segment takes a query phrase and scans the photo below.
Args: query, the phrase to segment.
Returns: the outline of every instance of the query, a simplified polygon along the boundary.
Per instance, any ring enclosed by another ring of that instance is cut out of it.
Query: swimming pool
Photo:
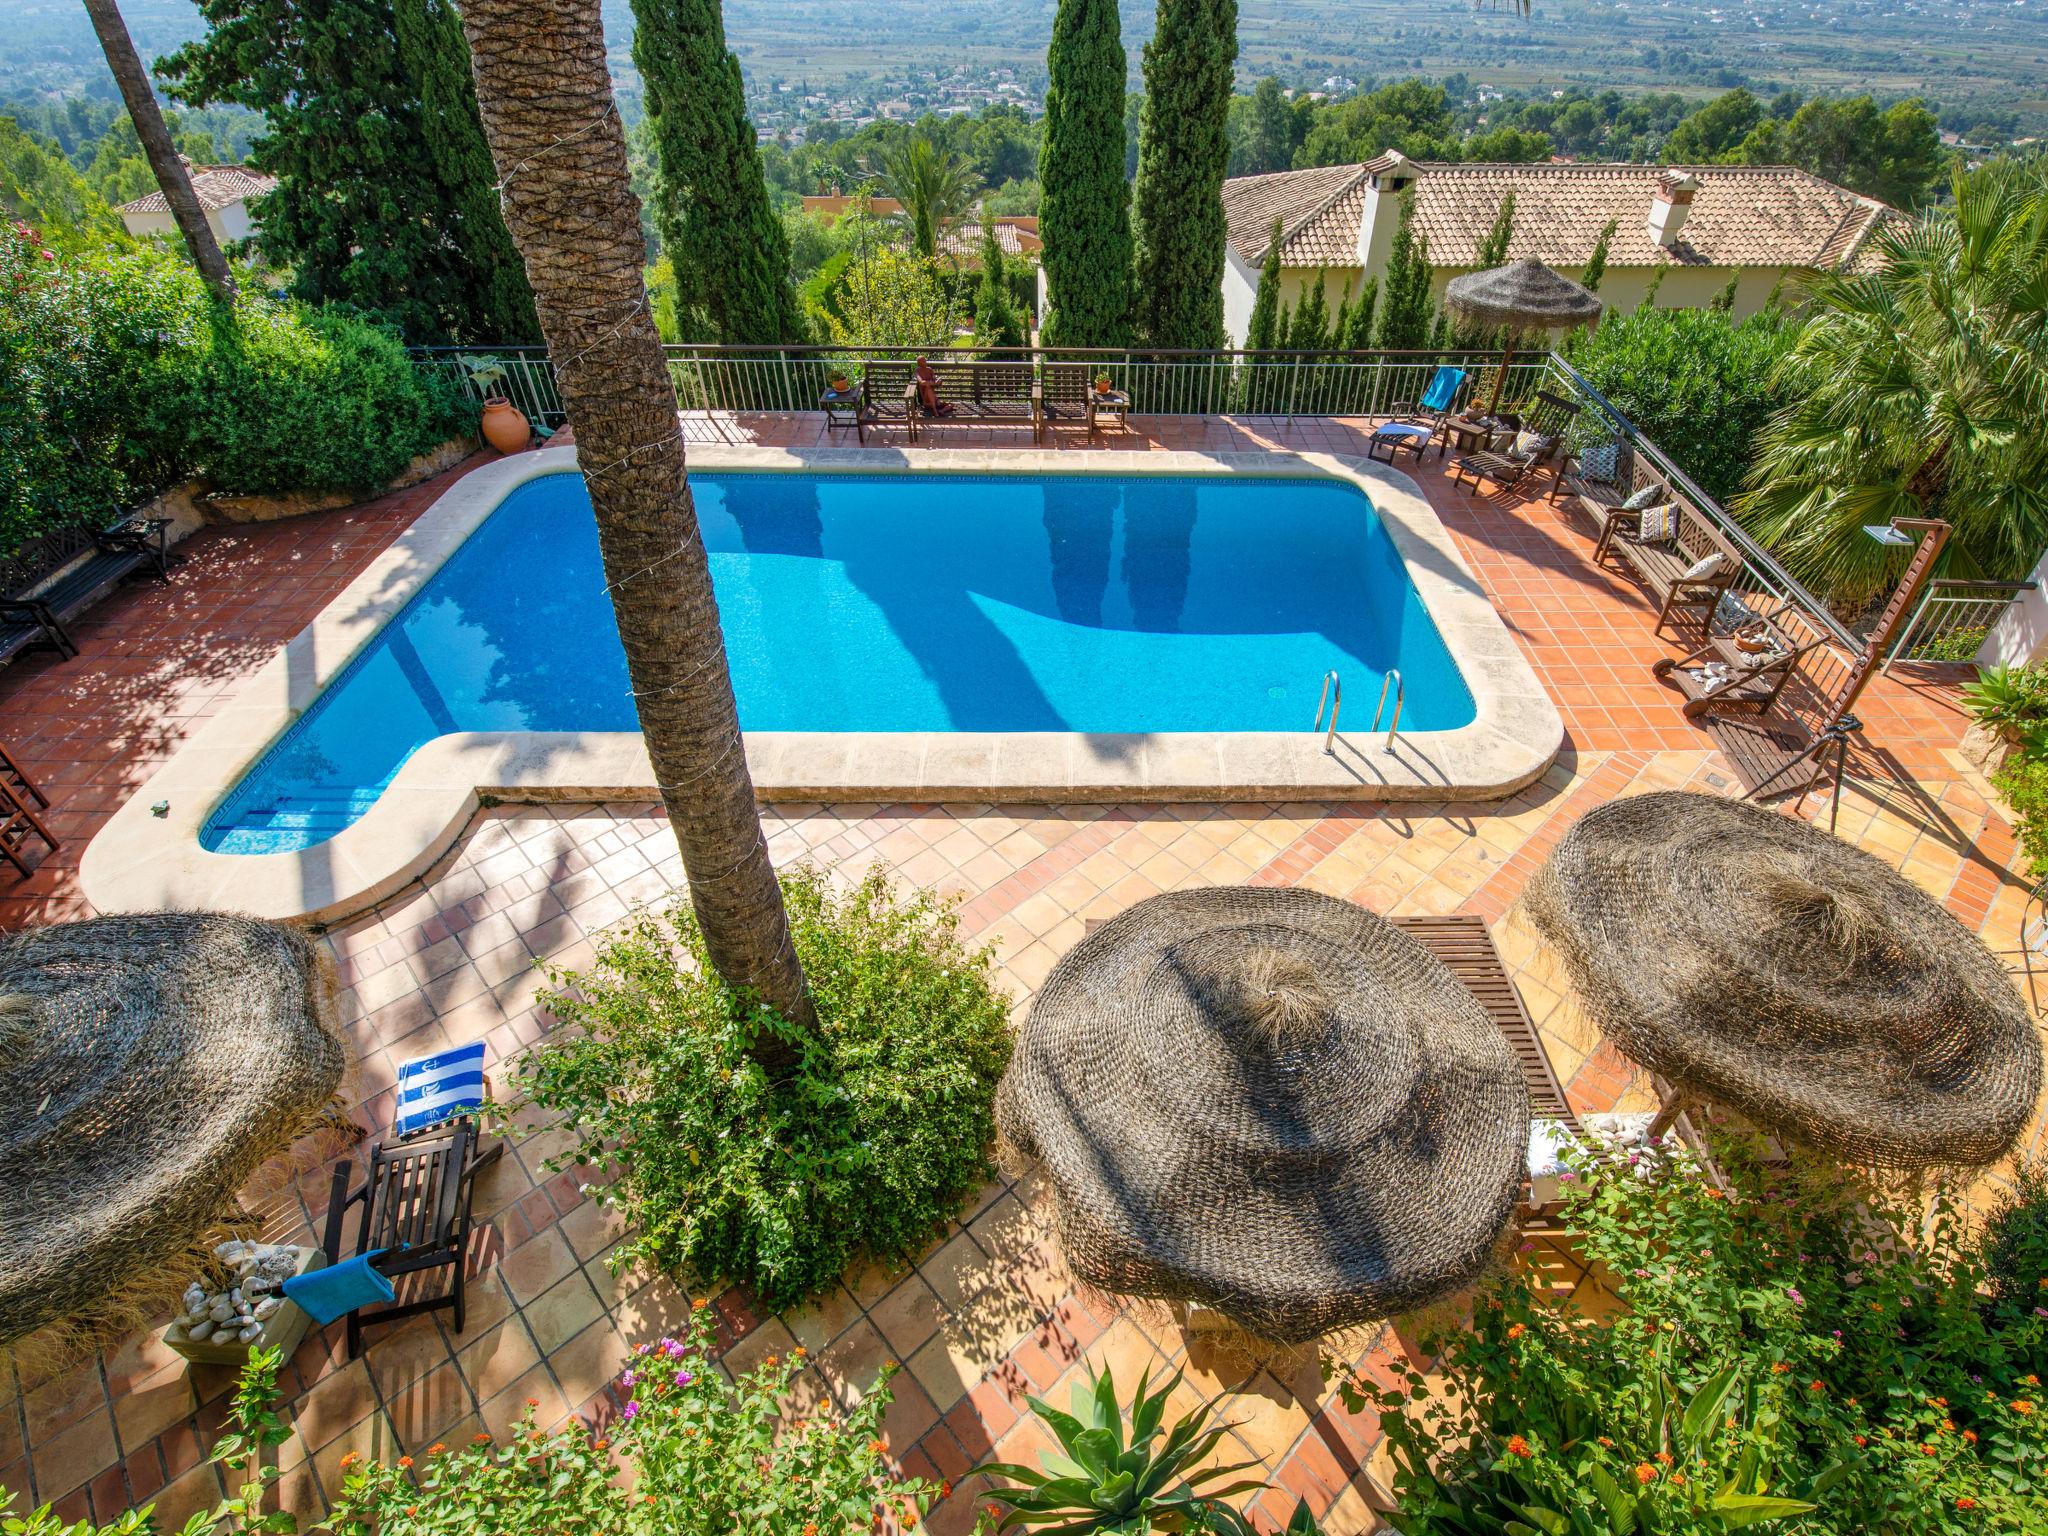
[[[1474,699],[1372,503],[1358,485],[1336,477],[1148,474],[710,473],[692,475],[744,729],[754,732],[1306,733],[1326,671],[1341,673],[1357,728],[1390,668],[1406,683],[1405,732],[1452,731],[1474,722]],[[553,472],[514,488],[239,781],[206,819],[199,842],[216,854],[272,854],[312,848],[359,820],[421,746],[461,732],[631,732],[638,728],[601,572],[594,523],[580,476]]]

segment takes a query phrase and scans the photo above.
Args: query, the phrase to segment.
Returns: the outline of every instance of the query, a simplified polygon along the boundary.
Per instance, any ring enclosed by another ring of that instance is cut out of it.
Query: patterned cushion
[[[1685,571],[1680,577],[1680,581],[1703,581],[1718,574],[1726,563],[1726,555],[1719,551],[1714,551],[1703,557]]]
[[[1661,506],[1644,508],[1639,515],[1638,540],[1647,543],[1660,542],[1674,538],[1677,532],[1678,511],[1675,505],[1667,503]]]
[[[1623,503],[1623,510],[1639,510],[1649,507],[1658,501],[1665,493],[1661,485],[1651,484],[1632,493]]]
[[[1614,482],[1619,461],[1619,444],[1612,440],[1588,446],[1580,456],[1579,462],[1581,476],[1589,481],[1605,484],[1610,484]]]

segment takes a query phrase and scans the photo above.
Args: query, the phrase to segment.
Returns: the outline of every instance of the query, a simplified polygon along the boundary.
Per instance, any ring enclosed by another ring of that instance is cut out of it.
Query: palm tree
[[[645,291],[640,208],[629,187],[625,138],[609,79],[599,0],[467,0],[460,10],[471,49],[482,121],[501,181],[505,220],[523,259],[595,512],[603,561],[648,751],[681,852],[711,962],[723,980],[804,1029],[815,1025],[814,1011],[764,837],[740,731],[714,592],[687,476],[675,391]],[[773,1073],[794,1064],[794,1050],[764,1035],[756,1053]]]
[[[186,165],[176,148],[115,0],[84,0],[88,12],[148,162],[201,277],[216,297],[231,304],[236,294],[232,275],[194,190]]]
[[[914,249],[928,259],[935,259],[940,241],[972,211],[977,188],[972,169],[965,161],[942,149],[921,131],[883,151],[874,171],[884,195],[896,200],[902,207],[900,218]]]
[[[1738,511],[1745,523],[1803,579],[1839,603],[1865,602],[1892,577],[1893,552],[1861,531],[1897,517],[1941,516],[1952,524],[1950,570],[1995,578],[2020,577],[2040,558],[2048,536],[2048,170],[2007,162],[1955,180],[1955,204],[1878,235],[1875,270],[1819,277],[1810,283],[1810,315],[1778,369],[1794,399],[1765,427]]]

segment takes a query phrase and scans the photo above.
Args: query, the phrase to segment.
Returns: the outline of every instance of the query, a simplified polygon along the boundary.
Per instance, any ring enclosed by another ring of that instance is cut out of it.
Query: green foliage
[[[10,226],[0,226],[0,393],[11,405],[0,417],[0,550],[51,527],[99,521],[188,475],[203,474],[226,492],[377,490],[397,475],[414,455],[475,426],[475,412],[453,380],[420,372],[391,332],[357,314],[269,298],[247,283],[234,311],[217,309],[179,253],[150,246],[85,261],[67,261]]]
[[[1610,219],[1601,232],[1581,278],[1582,286],[1596,293],[1603,278],[1612,239],[1619,227],[1618,219]]]
[[[2037,1377],[2026,1363],[2048,1333],[2041,1315],[2003,1321],[1979,1303],[1985,1270],[1947,1193],[1923,1205],[1817,1164],[1774,1170],[1733,1141],[1716,1147],[1725,1189],[1687,1160],[1649,1151],[1579,1158],[1564,1187],[1573,1249],[1616,1293],[1597,1318],[1540,1291],[1518,1270],[1482,1297],[1472,1329],[1424,1345],[1442,1348],[1443,1389],[1432,1394],[1417,1376],[1385,1388],[1354,1377],[1343,1388],[1352,1406],[1377,1405],[1397,1470],[1398,1528],[1410,1536],[1478,1536],[1501,1531],[1596,1536],[1629,1532],[1712,1533],[1761,1526],[1830,1535],[1928,1536],[2036,1529],[2048,1459]]]
[[[1225,1482],[1257,1462],[1203,1466],[1232,1426],[1208,1423],[1214,1406],[1205,1403],[1165,1428],[1166,1401],[1181,1382],[1180,1372],[1148,1395],[1149,1374],[1141,1376],[1127,1420],[1108,1369],[1072,1387],[1071,1412],[1062,1412],[1035,1396],[1026,1399],[1032,1411],[1057,1440],[1061,1454],[1044,1453],[1042,1470],[1001,1462],[984,1463],[974,1471],[1007,1480],[1010,1486],[991,1488],[984,1497],[1004,1511],[995,1530],[1040,1526],[1066,1533],[1217,1532],[1229,1536],[1251,1536],[1251,1523],[1222,1500],[1266,1486],[1257,1478]]]
[[[0,216],[29,225],[52,247],[65,252],[126,243],[125,227],[106,201],[56,149],[21,129],[12,117],[0,116]]]
[[[984,223],[981,252],[981,272],[976,291],[976,343],[984,350],[1021,347],[1025,339],[1023,325],[1012,306],[1007,266],[994,222]]]
[[[881,194],[901,204],[902,212],[895,216],[911,249],[928,260],[936,260],[940,242],[972,212],[976,185],[970,166],[926,134],[918,133],[885,152],[877,163],[878,185]]]
[[[677,325],[699,316],[706,334],[692,338],[731,344],[774,344],[808,338],[790,271],[790,252],[783,226],[771,207],[752,124],[746,111],[740,65],[727,46],[720,0],[634,0],[634,59],[642,77],[654,154],[653,214],[675,281]]]
[[[1956,180],[1954,204],[1875,237],[1879,269],[1866,275],[1831,274],[1809,280],[1805,323],[1774,378],[1789,401],[1763,433],[1739,515],[1802,581],[1832,600],[1856,605],[1884,588],[1896,577],[1896,561],[1861,530],[1900,517],[1942,517],[1954,526],[1946,557],[1949,573],[1999,579],[2025,576],[2048,541],[2048,329],[2042,324],[2044,284],[2048,284],[2048,167],[1998,163]]]
[[[1982,1243],[1989,1295],[1987,1300],[1994,1326],[2016,1337],[2028,1318],[2048,1315],[2041,1309],[2048,1308],[2048,1160],[2023,1158],[2015,1164],[2011,1187],[1987,1220]],[[2048,1372],[2048,1332],[2044,1332],[2026,1362],[2030,1376]]]
[[[1294,350],[1319,350],[1328,343],[1328,315],[1325,270],[1318,269],[1312,284],[1307,287],[1289,322],[1286,345]]]
[[[335,1536],[528,1536],[541,1531],[588,1531],[617,1536],[867,1536],[881,1511],[912,1524],[938,1490],[920,1479],[895,1477],[887,1467],[880,1427],[892,1400],[888,1367],[851,1412],[793,1412],[792,1384],[805,1366],[802,1348],[728,1380],[713,1358],[712,1330],[700,1300],[683,1338],[642,1345],[622,1381],[627,1401],[621,1415],[597,1441],[578,1423],[545,1435],[526,1416],[500,1446],[483,1434],[461,1449],[434,1448],[405,1468],[375,1461],[348,1473],[330,1525]],[[619,1466],[627,1469],[629,1487],[613,1480]]]
[[[1139,161],[1133,201],[1133,316],[1138,340],[1155,348],[1209,349],[1225,346],[1222,287],[1226,232],[1221,190],[1229,159],[1227,120],[1237,49],[1237,0],[1159,0],[1155,34],[1144,50],[1145,98],[1141,118]]]
[[[465,59],[459,65],[446,0],[331,0],[315,7],[286,0],[200,0],[210,32],[157,63],[177,99],[197,105],[230,103],[264,113],[265,130],[252,147],[251,164],[279,179],[277,189],[260,201],[258,246],[271,263],[292,274],[294,294],[311,302],[344,301],[393,321],[411,343],[527,340],[513,329],[527,320],[506,255],[511,243],[496,215],[495,180],[477,154],[481,130]],[[421,7],[400,28],[396,6]]]
[[[1736,88],[1705,103],[1678,124],[1665,144],[1665,156],[1670,164],[1709,164],[1736,154],[1745,138],[1765,119],[1765,107],[1749,90]]]
[[[1515,193],[1511,188],[1502,198],[1494,223],[1478,249],[1476,266],[1480,269],[1488,269],[1500,266],[1506,262],[1514,230]]]
[[[1704,104],[1678,124],[1664,147],[1664,159],[1676,164],[1791,164],[1853,190],[1910,210],[1929,200],[1940,179],[1945,161],[1936,118],[1917,97],[1881,109],[1870,95],[1842,99],[1782,100],[1767,106],[1745,89],[1735,89]]]
[[[521,1062],[518,1080],[531,1102],[560,1113],[577,1146],[560,1163],[581,1161],[617,1176],[600,1197],[625,1213],[630,1229],[615,1262],[642,1262],[707,1283],[722,1277],[746,1283],[775,1310],[815,1293],[861,1257],[887,1258],[921,1247],[932,1228],[987,1176],[994,1088],[1008,1057],[1007,1005],[991,980],[989,952],[963,949],[952,916],[925,894],[899,898],[879,871],[846,895],[835,895],[822,872],[801,868],[783,877],[794,942],[815,997],[819,1025],[813,1035],[729,991],[712,970],[691,908],[635,919],[605,943],[587,973],[550,973],[559,990],[546,1001],[575,1037],[548,1043]],[[785,1081],[767,1081],[749,1049],[760,1034],[777,1033],[802,1054],[800,1067]]]
[[[1431,270],[1428,259],[1426,239],[1413,229],[1414,199],[1411,193],[1402,199],[1400,219],[1391,246],[1380,294],[1375,346],[1390,349],[1415,349],[1429,346],[1439,313],[1431,291]]]
[[[497,194],[497,176],[481,123],[460,16],[450,0],[391,0],[397,46],[407,74],[418,86],[422,138],[444,194],[451,228],[477,288],[466,323],[482,330],[477,339],[516,343],[540,340],[541,332],[521,258],[504,223]]]
[[[1362,162],[1394,148],[1414,160],[1459,160],[1457,125],[1443,87],[1410,78],[1323,108],[1306,136],[1297,164],[1304,166],[1336,165]]]
[[[1306,136],[1313,114],[1309,98],[1304,95],[1299,102],[1289,102],[1278,79],[1269,75],[1261,80],[1250,95],[1232,97],[1228,126],[1231,149],[1228,173],[1232,176],[1263,174],[1289,169]]]
[[[1282,278],[1281,251],[1283,240],[1283,222],[1276,216],[1268,246],[1260,266],[1260,277],[1247,327],[1246,348],[1253,351],[1270,350],[1281,343],[1279,290]]]
[[[1049,77],[1039,175],[1044,191],[1040,215],[1049,303],[1042,330],[1046,343],[1075,347],[1117,347],[1129,342],[1132,245],[1129,190],[1124,167],[1126,59],[1115,0],[1059,0],[1047,61]]]
[[[1788,397],[1772,369],[1794,339],[1790,325],[1769,309],[1737,323],[1718,310],[1648,309],[1608,313],[1596,331],[1576,333],[1566,345],[1566,357],[1630,420],[1678,462],[1710,495],[1725,502],[1738,491],[1758,433]]]
[[[2014,820],[2014,833],[2037,880],[2048,878],[2048,755],[2023,751],[2011,757],[1992,779]]]
[[[913,252],[885,246],[847,265],[835,294],[836,309],[827,308],[826,323],[835,343],[845,346],[882,347],[911,352],[950,348],[959,320],[951,291],[935,263]]]

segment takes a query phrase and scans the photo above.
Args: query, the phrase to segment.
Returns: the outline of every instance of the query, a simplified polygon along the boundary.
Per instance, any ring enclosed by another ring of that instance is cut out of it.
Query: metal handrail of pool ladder
[[[1341,709],[1341,679],[1337,671],[1331,670],[1324,675],[1315,724],[1316,729],[1322,729],[1325,706],[1329,706],[1329,723],[1325,746],[1325,754],[1334,755],[1334,738],[1337,725],[1338,714]],[[1334,689],[1334,702],[1331,697]]]
[[[1392,754],[1405,694],[1405,683],[1398,669],[1390,669],[1384,678],[1372,730],[1378,731],[1385,708],[1387,688],[1391,685],[1395,690],[1393,718],[1388,727],[1384,751]]]

